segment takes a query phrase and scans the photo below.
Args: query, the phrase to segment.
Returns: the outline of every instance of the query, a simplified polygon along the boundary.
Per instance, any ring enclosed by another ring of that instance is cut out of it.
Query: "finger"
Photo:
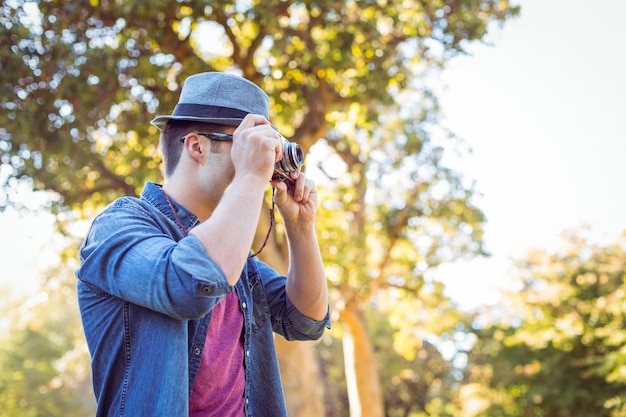
[[[304,202],[303,199],[305,195],[305,188],[307,181],[307,177],[303,174],[299,174],[298,178],[294,181],[294,191],[293,189],[294,200],[300,202]]]
[[[307,180],[303,191],[301,203],[307,203],[309,200],[312,193],[314,192],[315,188],[315,184],[312,180],[308,179]]]
[[[267,118],[261,115],[255,114],[249,113],[251,114],[246,115],[242,121],[237,128],[235,132],[259,125],[271,125]]]
[[[279,207],[285,204],[287,196],[288,188],[287,184],[284,182],[279,180],[275,180],[270,183],[276,190],[274,197],[274,201]]]
[[[282,159],[283,155],[283,141],[282,137],[271,125],[262,115],[261,119],[266,121],[262,124],[256,124],[250,127],[254,128],[253,132],[260,137],[269,144],[270,143],[275,155],[274,156],[274,163],[278,162]]]

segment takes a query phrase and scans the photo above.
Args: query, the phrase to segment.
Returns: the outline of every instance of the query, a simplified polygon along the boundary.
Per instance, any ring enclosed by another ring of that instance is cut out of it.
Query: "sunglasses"
[[[209,139],[223,141],[232,141],[233,139],[233,135],[231,134],[220,132],[196,132],[197,135],[200,135],[208,137]],[[185,136],[184,136],[180,138],[180,142],[184,142],[187,136],[186,134]]]

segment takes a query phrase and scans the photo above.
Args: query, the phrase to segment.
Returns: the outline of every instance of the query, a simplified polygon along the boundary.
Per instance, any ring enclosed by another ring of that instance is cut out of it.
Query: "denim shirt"
[[[213,308],[227,294],[236,289],[244,319],[245,416],[287,416],[273,338],[273,331],[290,340],[311,340],[319,338],[330,323],[328,315],[322,322],[305,317],[292,304],[285,294],[286,278],[255,258],[248,260],[236,285],[230,287],[220,267],[209,257],[201,242],[194,236],[185,236],[158,184],[147,183],[140,198],[125,197],[117,200],[96,217],[80,250],[80,266],[76,273],[79,305],[85,334],[91,355],[94,391],[98,405],[97,416],[188,416],[188,407],[194,380],[198,370]],[[198,223],[198,218],[172,200],[178,219],[188,231]]]

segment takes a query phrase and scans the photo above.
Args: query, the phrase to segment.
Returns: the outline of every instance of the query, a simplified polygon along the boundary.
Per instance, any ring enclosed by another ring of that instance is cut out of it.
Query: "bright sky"
[[[440,96],[448,127],[467,141],[474,153],[460,163],[459,169],[477,182],[477,188],[482,196],[478,202],[488,218],[485,240],[492,257],[446,267],[434,274],[450,284],[450,293],[468,306],[497,302],[495,287],[506,286],[512,258],[524,256],[530,247],[552,249],[558,246],[560,232],[589,224],[592,239],[600,243],[609,243],[626,229],[626,66],[626,0],[599,0],[593,3],[574,0],[520,0],[522,15],[491,35],[493,47],[481,46],[474,48],[472,56],[457,59],[441,78],[445,87]]]
[[[459,162],[457,168],[469,178],[475,179],[481,197],[476,201],[488,218],[485,240],[492,257],[456,263],[433,272],[434,277],[447,281],[452,296],[467,307],[498,302],[497,288],[506,286],[510,278],[511,258],[523,256],[530,247],[551,248],[557,247],[559,232],[586,224],[590,225],[593,238],[602,244],[615,239],[626,227],[626,38],[626,0],[598,0],[592,3],[579,0],[517,0],[522,7],[522,15],[491,35],[492,46],[473,47],[471,56],[456,59],[441,78],[440,98],[446,118],[444,123],[473,149],[473,153]],[[31,217],[21,218],[7,211],[0,216],[0,287],[31,282],[35,274],[32,267],[49,247],[51,228],[48,221]]]

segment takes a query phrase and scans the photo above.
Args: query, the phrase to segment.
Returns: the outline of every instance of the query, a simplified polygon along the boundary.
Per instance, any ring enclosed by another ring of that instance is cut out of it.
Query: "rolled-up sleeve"
[[[325,328],[331,329],[330,316],[330,312],[328,307],[326,317],[321,321],[314,320],[302,314],[291,302],[286,296],[287,312],[286,319],[280,324],[282,325],[281,334],[288,340],[315,340],[320,338],[323,334]]]
[[[269,307],[272,323],[273,331],[281,335],[288,340],[316,340],[322,336],[325,328],[331,328],[329,310],[326,316],[322,321],[313,320],[301,313],[292,303],[287,296],[285,289],[286,277],[279,274],[265,263],[255,260],[253,265],[248,267],[256,268],[260,276],[263,283],[264,291]]]
[[[81,263],[77,276],[80,280],[111,295],[127,301],[162,313],[174,318],[186,320],[199,318],[207,313],[227,294],[233,291],[233,287],[229,286],[222,270],[208,255],[200,241],[195,236],[187,236],[177,241],[165,232],[159,224],[139,207],[121,202],[106,210],[96,218],[80,251]]]

